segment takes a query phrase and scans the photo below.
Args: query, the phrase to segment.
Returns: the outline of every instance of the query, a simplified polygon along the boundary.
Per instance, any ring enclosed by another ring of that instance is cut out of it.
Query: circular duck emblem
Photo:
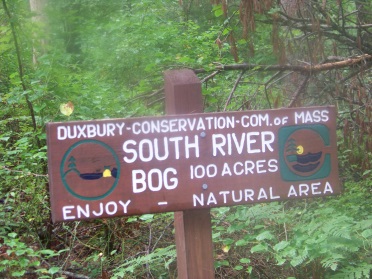
[[[323,178],[328,176],[330,172],[330,155],[328,151],[329,143],[329,132],[326,126],[318,124],[312,125],[294,126],[284,127],[279,130],[280,171],[283,179],[289,181]]]
[[[109,195],[115,188],[117,186],[120,175],[120,161],[112,148],[103,142],[96,140],[82,140],[72,145],[64,155],[60,167],[60,173],[63,184],[69,193],[75,197],[84,200],[99,200]],[[93,154],[97,156],[92,156]]]
[[[285,151],[284,156],[286,164],[290,168],[292,172],[300,176],[308,176],[315,173],[321,167],[324,155],[322,149],[322,147],[324,144],[320,136],[315,132],[311,130],[307,129],[298,130],[291,134],[289,138],[286,143]]]

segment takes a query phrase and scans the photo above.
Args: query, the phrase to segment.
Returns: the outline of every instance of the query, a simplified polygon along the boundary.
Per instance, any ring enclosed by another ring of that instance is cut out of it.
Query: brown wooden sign
[[[50,186],[53,221],[68,221],[205,208],[333,195],[341,193],[338,172],[336,134],[336,111],[333,106],[254,111],[194,114],[145,118],[111,119],[106,120],[57,123],[47,123],[47,132]]]

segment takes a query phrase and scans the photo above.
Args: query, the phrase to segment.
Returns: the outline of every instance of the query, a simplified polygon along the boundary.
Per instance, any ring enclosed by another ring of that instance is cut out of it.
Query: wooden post
[[[174,217],[177,257],[178,279],[210,279],[215,278],[213,258],[213,248],[210,209],[202,209],[198,210],[192,210],[175,212]],[[192,70],[173,70],[164,72],[165,85],[166,111],[168,115],[177,114],[186,114],[203,112],[203,106],[201,90],[201,82]]]

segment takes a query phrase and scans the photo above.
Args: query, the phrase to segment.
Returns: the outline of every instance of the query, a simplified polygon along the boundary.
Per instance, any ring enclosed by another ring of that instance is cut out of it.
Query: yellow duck
[[[110,168],[105,166],[104,168],[103,175],[104,179],[106,177],[111,177],[112,176],[111,171],[112,170],[108,169]]]

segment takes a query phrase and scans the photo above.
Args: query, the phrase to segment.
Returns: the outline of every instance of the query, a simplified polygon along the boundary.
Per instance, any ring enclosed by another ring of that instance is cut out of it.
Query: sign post
[[[210,209],[203,209],[196,211],[194,210],[180,211],[174,213],[174,218],[177,258],[178,278],[183,279],[199,278],[210,279],[215,278],[214,268],[212,235]],[[182,70],[180,71],[169,71],[165,72],[165,87],[166,111],[168,115],[179,114],[201,113],[203,109],[201,82],[191,70]]]
[[[191,70],[164,72],[167,116],[47,123],[48,163],[52,222],[71,221],[167,212],[175,212],[176,243],[179,278],[214,278],[210,208],[217,207],[336,195],[341,193],[338,169],[336,129],[336,108],[331,106],[215,113],[202,113],[201,82]]]

